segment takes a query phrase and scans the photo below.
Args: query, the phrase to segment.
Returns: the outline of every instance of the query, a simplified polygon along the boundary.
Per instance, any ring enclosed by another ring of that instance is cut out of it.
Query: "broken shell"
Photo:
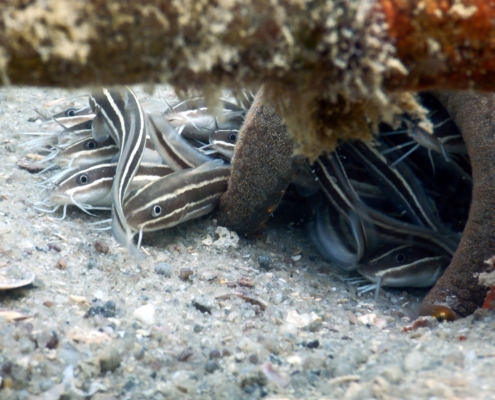
[[[286,321],[299,328],[303,328],[315,322],[321,322],[321,318],[313,312],[309,314],[305,313],[300,315],[296,310],[289,311],[287,316]]]
[[[22,267],[18,265],[13,265],[8,267],[0,269],[0,290],[6,290],[18,288],[31,284],[35,278],[35,274],[31,271],[26,268]]]

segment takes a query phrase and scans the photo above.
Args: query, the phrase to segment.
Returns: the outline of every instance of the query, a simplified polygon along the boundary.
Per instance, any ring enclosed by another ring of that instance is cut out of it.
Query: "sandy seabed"
[[[32,174],[18,166],[18,161],[35,151],[24,144],[34,138],[23,133],[39,131],[34,108],[42,110],[46,102],[75,93],[35,88],[2,88],[0,92],[0,268],[16,265],[20,271],[31,271],[37,276],[33,283],[23,288],[0,292],[0,399],[58,399],[62,398],[125,399],[260,399],[369,399],[495,399],[495,312],[485,311],[452,323],[439,323],[429,318],[415,324],[417,307],[426,291],[383,290],[376,301],[371,294],[362,296],[320,257],[308,238],[304,225],[270,222],[262,238],[244,239],[224,231],[227,240],[219,241],[214,217],[202,218],[162,232],[145,235],[143,244],[150,256],[138,264],[113,239],[108,231],[94,231],[90,223],[109,217],[102,211],[94,218],[70,207],[66,218],[60,221],[61,211],[49,214],[35,210],[32,204],[42,199],[40,184],[48,175]],[[170,90],[157,86],[154,96],[170,97]],[[138,88],[137,93],[142,99],[148,96]]]

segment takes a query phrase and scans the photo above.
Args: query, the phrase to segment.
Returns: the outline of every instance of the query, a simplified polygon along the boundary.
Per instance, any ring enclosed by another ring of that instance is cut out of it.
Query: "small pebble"
[[[194,274],[193,270],[190,268],[181,268],[179,272],[179,275],[180,279],[185,280],[185,281],[189,280],[189,277]]]
[[[259,361],[259,359],[257,355],[255,354],[251,354],[253,355],[250,355],[248,359],[249,359],[249,363],[250,362],[253,364],[257,364]]]
[[[57,269],[61,270],[65,270],[67,267],[67,263],[66,259],[62,258],[60,258],[57,262],[55,266]]]
[[[310,341],[306,346],[311,349],[317,348],[321,345],[320,344],[318,340],[313,340],[315,341]]]
[[[102,315],[106,318],[110,318],[115,317],[116,313],[116,305],[114,301],[110,300],[108,300],[103,307],[103,311]]]
[[[102,240],[96,240],[94,243],[95,250],[99,253],[106,254],[109,252],[109,245],[105,242]]]
[[[36,173],[41,171],[46,167],[42,164],[29,162],[25,157],[17,162],[18,167],[22,169],[24,169],[31,173]]]
[[[132,379],[128,380],[124,386],[124,390],[129,391],[133,389],[136,385],[135,381]]]
[[[209,357],[211,359],[216,359],[221,358],[221,354],[219,350],[215,349],[210,352]]]
[[[96,267],[97,263],[97,261],[95,259],[91,258],[88,260],[87,267],[88,269],[92,269]]]
[[[116,305],[114,301],[110,300],[108,300],[103,306],[99,305],[97,305],[90,307],[87,313],[88,317],[93,317],[96,315],[101,315],[106,318],[110,318],[115,317],[116,313]]]
[[[155,310],[153,305],[149,304],[142,306],[135,310],[133,314],[135,318],[144,323],[151,325],[155,323]]]
[[[240,286],[249,287],[249,288],[253,287],[255,283],[253,279],[246,277],[241,277],[237,282]]]
[[[183,362],[187,362],[187,361],[193,354],[193,349],[190,347],[186,348],[177,356],[178,361]]]
[[[51,350],[57,348],[59,344],[59,340],[56,333],[53,331],[42,331],[36,338],[39,347],[43,348],[43,347],[47,348]]]
[[[159,275],[163,275],[164,277],[169,278],[171,277],[173,272],[173,266],[167,263],[163,262],[156,265],[155,264],[154,271]]]
[[[133,350],[133,355],[136,360],[141,360],[144,358],[145,352],[144,348],[141,346],[137,344],[135,344],[135,346]]]
[[[280,350],[280,345],[279,340],[271,337],[267,338],[266,337],[263,343],[265,348],[273,354],[276,355],[280,354],[281,348]]]
[[[108,371],[113,371],[119,367],[122,360],[121,356],[117,349],[112,346],[109,346],[102,351],[99,356],[99,363],[101,372],[104,373]]]
[[[51,242],[47,244],[48,250],[54,250],[56,252],[61,252],[61,250],[60,246],[56,243]]]
[[[44,379],[39,383],[39,387],[42,392],[44,392],[52,388],[54,384],[54,382],[50,379]]]
[[[198,310],[203,313],[210,313],[211,315],[211,310],[215,307],[215,303],[213,299],[212,298],[205,295],[199,295],[193,299],[192,304]]]
[[[220,369],[220,366],[217,360],[215,359],[209,359],[211,360],[207,360],[205,364],[205,371],[208,373],[212,373],[217,370]]]
[[[272,267],[272,258],[269,256],[262,255],[264,256],[258,256],[258,262],[260,266],[260,268],[267,270],[270,270]]]

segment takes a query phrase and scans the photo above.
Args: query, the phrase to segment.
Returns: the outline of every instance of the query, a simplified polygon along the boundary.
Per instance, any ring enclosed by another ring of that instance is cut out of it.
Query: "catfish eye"
[[[78,111],[74,108],[70,108],[68,109],[67,109],[65,113],[67,117],[72,117],[76,115],[76,111]]]
[[[97,143],[93,140],[89,140],[85,143],[84,148],[88,150],[92,150],[96,148],[97,147]]]
[[[162,211],[162,207],[159,205],[154,205],[152,208],[151,213],[152,217],[158,217],[161,213]]]
[[[78,176],[77,179],[78,183],[79,183],[83,185],[87,184],[88,182],[89,184],[89,180],[88,176],[83,174],[83,175]]]
[[[92,122],[93,122],[92,120],[88,120],[85,124],[85,129],[91,129],[92,127]]]
[[[406,258],[404,254],[403,253],[399,253],[395,256],[395,260],[400,263],[404,262]]]
[[[237,138],[237,134],[233,133],[232,132],[229,136],[229,140],[232,142],[236,142]]]

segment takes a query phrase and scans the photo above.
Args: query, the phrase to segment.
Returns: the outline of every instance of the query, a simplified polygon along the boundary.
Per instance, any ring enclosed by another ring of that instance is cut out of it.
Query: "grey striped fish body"
[[[90,106],[87,106],[83,107],[79,107],[81,108],[73,107],[69,107],[66,109],[58,113],[52,115],[50,119],[53,118],[58,119],[56,118],[60,118],[82,116],[86,115],[91,114],[91,110],[92,111]]]
[[[212,148],[217,152],[225,156],[230,160],[232,159],[237,141],[239,134],[239,130],[235,129],[219,129],[210,133],[209,138],[209,142]]]
[[[194,110],[203,109],[207,109],[206,99],[203,97],[196,97],[198,98],[193,98],[182,101],[172,106],[172,110],[169,111],[169,113],[177,113]],[[220,99],[220,108],[226,111],[239,112],[246,112],[245,108],[225,99]],[[211,112],[215,114],[215,111]]]
[[[168,228],[208,213],[215,207],[221,195],[226,191],[230,173],[230,166],[219,160],[213,160],[196,168],[178,171],[145,186],[127,199],[124,205],[124,211],[129,225],[135,230],[146,232]]]
[[[71,167],[82,168],[87,167],[101,163],[108,162],[113,159],[118,152],[118,148],[112,138],[108,138],[106,141],[98,142],[90,135],[70,145],[61,150],[54,160],[57,165],[63,168],[71,166]]]
[[[47,121],[40,124],[40,128],[43,130],[58,132],[60,132],[66,129],[73,127],[77,125],[83,124],[91,120],[95,117],[95,113],[91,113],[86,115],[80,115],[72,117],[63,117],[55,119],[51,119]]]
[[[393,167],[388,164],[387,159],[380,153],[376,147],[368,143],[362,142],[353,142],[348,144],[347,148],[359,159],[360,159],[370,172],[371,177],[374,177],[377,184],[381,186],[383,191],[393,198],[395,203],[401,206],[407,214],[412,222],[424,227],[437,231],[442,228],[442,223],[417,178],[403,162]]]
[[[150,125],[149,134],[156,150],[159,153],[165,164],[170,166],[177,171],[184,169],[197,167],[212,159],[190,145],[173,127],[161,114],[149,114],[148,116]]]
[[[74,142],[87,135],[91,135],[92,131],[91,132],[92,127],[93,119],[86,120],[88,121],[77,124],[58,133],[57,138],[57,142],[59,146],[64,146],[69,145]]]
[[[111,136],[120,149],[121,146],[123,132],[125,132],[125,124],[124,117],[128,92],[123,89],[114,89],[98,88],[93,90],[89,97],[89,103],[95,115],[92,127],[93,138],[97,141],[102,141],[107,140]]]
[[[138,249],[132,241],[132,234],[129,226],[126,221],[123,210],[123,203],[128,189],[137,171],[145,149],[147,124],[146,116],[143,111],[135,94],[130,88],[127,87],[115,95],[115,104],[122,99],[124,103],[124,114],[119,114],[120,109],[114,107],[110,110],[106,110],[107,114],[116,113],[118,121],[124,122],[119,127],[117,134],[120,139],[120,155],[112,189],[113,196],[112,221],[112,233],[115,239],[121,244],[128,248],[134,256],[141,259],[142,256]],[[112,95],[107,98],[111,106],[112,104]]]
[[[420,246],[431,248],[441,254],[452,256],[457,247],[458,237],[445,229],[440,233],[424,226],[416,225],[393,218],[364,204],[354,190],[350,190],[352,187],[338,156],[334,153],[320,158],[312,167],[321,184],[322,188],[339,212],[349,216],[349,209],[356,213],[362,221],[373,224],[375,231],[381,240],[385,241],[400,242],[408,244],[416,244]],[[407,202],[407,192],[404,196]]]
[[[120,150],[117,168],[112,187],[112,233],[117,242],[126,247],[136,258],[141,258],[142,254],[132,241],[132,233],[125,219],[122,207],[126,193],[136,173],[142,158],[145,146],[147,124],[146,117],[134,92],[128,87],[116,89],[101,88],[93,90],[89,98],[89,105],[101,120],[93,122],[93,135],[96,141],[102,141],[112,137],[117,144]]]
[[[114,142],[118,143],[118,139],[115,133],[111,128],[105,118],[103,112],[97,111],[96,115],[92,123],[92,135],[95,140],[101,142],[105,141],[111,138]]]
[[[57,205],[63,205],[76,203],[98,207],[111,205],[112,201],[111,190],[116,167],[114,162],[109,164],[101,164],[91,167],[69,172],[56,183],[50,195],[50,200]]]
[[[141,101],[141,106],[144,112],[148,114],[157,114],[169,112],[171,108],[168,103],[162,100],[156,99],[148,99],[150,100]]]
[[[207,142],[211,132],[217,129],[238,129],[242,124],[244,120],[245,112],[236,112],[225,110],[221,115],[221,119],[210,113],[210,111],[206,108],[203,109],[184,111],[180,113],[170,113],[166,115],[166,117],[170,124],[179,131],[181,135],[190,140],[199,140],[203,142]]]
[[[452,153],[457,154],[461,154],[465,155],[468,154],[466,145],[461,134],[457,135],[452,135],[443,137],[439,139],[443,148],[447,154]],[[444,151],[441,152],[444,154]]]
[[[51,201],[58,205],[73,204],[74,199],[77,203],[86,204],[95,207],[110,207],[112,204],[112,188],[113,180],[117,166],[117,163],[107,163],[81,169],[67,173],[57,181],[50,195]],[[148,184],[173,172],[171,168],[161,164],[141,163],[137,172],[129,187],[129,193],[139,189]]]
[[[314,243],[321,254],[337,268],[345,272],[355,271],[365,252],[369,250],[371,237],[374,233],[372,226],[358,226],[362,222],[356,214],[350,213],[350,221],[346,218],[327,203],[319,206],[317,210],[316,220],[311,229],[310,233]],[[345,235],[346,231],[348,231],[349,235]]]
[[[381,286],[398,287],[426,287],[433,286],[449,264],[450,259],[444,255],[440,255],[436,252],[429,249],[413,245],[398,245],[389,243],[379,248],[359,265],[358,272],[371,282]]]
[[[171,167],[161,164],[145,162],[143,161],[139,166],[138,170],[134,178],[129,186],[127,196],[132,196],[133,192],[140,189],[148,184],[173,173],[174,171]]]

